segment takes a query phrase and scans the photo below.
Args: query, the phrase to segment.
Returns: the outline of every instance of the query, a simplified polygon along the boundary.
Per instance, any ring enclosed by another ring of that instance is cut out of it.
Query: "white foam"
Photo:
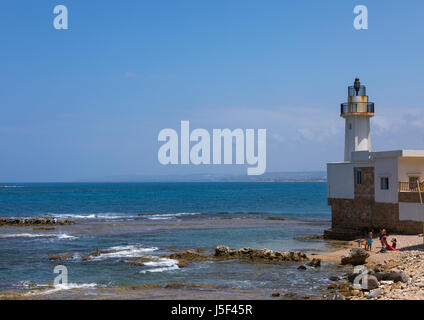
[[[203,213],[196,213],[198,212],[192,213],[188,213],[182,212],[184,213],[166,213],[162,214],[146,215],[141,217],[144,217],[151,220],[163,220],[172,219],[178,217],[185,216],[200,215]]]
[[[156,268],[145,270],[140,271],[140,273],[146,274],[148,272],[161,272],[173,270],[179,269],[180,268],[176,265],[174,265],[174,266],[158,268]]]
[[[42,234],[24,233],[19,233],[15,234],[4,234],[0,235],[0,239],[13,238],[50,238],[67,239],[65,240],[73,239],[77,239],[77,237],[65,234]]]
[[[159,267],[157,268],[153,268],[145,270],[139,272],[144,274],[148,272],[161,272],[166,271],[179,269],[178,264],[177,266],[178,261],[173,259],[165,258],[160,258],[159,260],[146,262],[145,261],[144,265],[150,267]]]
[[[78,219],[114,219],[133,218],[137,216],[131,215],[113,213],[100,213],[98,214],[53,214],[53,216],[57,218]]]
[[[117,246],[111,247],[105,250],[112,250],[115,252],[106,253],[102,253],[98,256],[92,257],[91,260],[95,261],[114,258],[127,258],[142,257],[146,255],[146,253],[152,252],[157,250],[159,249],[155,247],[151,247],[147,248],[139,245],[127,245],[123,246]]]

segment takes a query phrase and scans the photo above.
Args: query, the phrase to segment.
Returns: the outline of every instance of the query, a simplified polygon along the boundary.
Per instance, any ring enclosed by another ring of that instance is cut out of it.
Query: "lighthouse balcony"
[[[342,103],[341,106],[341,116],[354,115],[364,115],[373,116],[374,114],[374,103],[372,102],[352,102],[348,103]]]

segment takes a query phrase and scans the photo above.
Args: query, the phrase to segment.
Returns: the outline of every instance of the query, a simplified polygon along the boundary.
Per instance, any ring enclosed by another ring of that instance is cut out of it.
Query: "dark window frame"
[[[363,176],[362,171],[361,169],[357,169],[356,174],[356,185],[362,185]]]
[[[380,189],[383,190],[387,190],[391,189],[389,187],[389,177],[380,177]]]

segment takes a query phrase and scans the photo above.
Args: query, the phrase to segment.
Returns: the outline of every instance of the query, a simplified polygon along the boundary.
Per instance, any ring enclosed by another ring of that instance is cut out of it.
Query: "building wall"
[[[375,183],[374,187],[375,191],[375,201],[379,203],[398,203],[398,162],[396,157],[391,158],[379,158],[375,159]],[[381,188],[380,179],[383,177],[389,177],[389,190],[382,190]]]
[[[409,176],[420,176],[422,180],[424,177],[424,159],[420,157],[400,157],[398,160],[398,175],[399,181],[408,182],[409,180]]]
[[[403,205],[396,203],[398,198],[397,177],[397,161],[395,157],[392,159],[378,159],[374,167],[349,164],[334,166],[329,166],[330,172],[328,183],[330,185],[328,203],[332,208],[332,230],[354,229],[365,232],[372,229],[376,231],[382,228],[386,229],[390,232],[413,234],[422,232],[422,223],[415,221],[417,209],[411,210]],[[380,190],[380,176],[389,176],[389,190]],[[353,198],[333,197],[341,195],[345,192],[347,195],[349,191],[345,184],[349,182],[353,189]],[[362,185],[356,185],[356,174],[357,170],[362,170]],[[344,186],[343,192],[333,190],[334,187],[345,185]],[[350,173],[351,177],[349,179],[345,176]],[[409,213],[404,214],[404,207]],[[378,193],[379,199],[384,201],[377,201],[377,195]],[[335,181],[339,184],[332,185]],[[338,179],[333,176],[339,175]],[[396,195],[392,195],[395,191]]]
[[[415,216],[410,215],[412,211],[408,211],[408,216],[403,216],[409,220],[400,220],[399,209],[404,204],[381,203],[377,203],[371,200],[365,199],[329,199],[328,203],[332,208],[332,229],[337,231],[345,229],[350,230],[352,229],[361,231],[365,233],[371,230],[377,231],[383,228],[387,229],[389,233],[417,234],[423,232],[423,226],[422,222],[413,221]]]
[[[328,163],[327,166],[327,178],[328,198],[354,199],[354,188],[353,167],[353,163]]]
[[[417,221],[423,222],[424,220],[424,207],[421,203],[403,202],[399,202],[399,216],[400,220],[404,220]]]

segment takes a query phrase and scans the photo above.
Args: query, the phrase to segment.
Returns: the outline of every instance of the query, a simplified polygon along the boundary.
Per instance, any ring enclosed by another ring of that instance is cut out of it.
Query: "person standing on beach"
[[[370,232],[369,233],[366,246],[366,250],[372,251],[373,235],[372,231]]]

